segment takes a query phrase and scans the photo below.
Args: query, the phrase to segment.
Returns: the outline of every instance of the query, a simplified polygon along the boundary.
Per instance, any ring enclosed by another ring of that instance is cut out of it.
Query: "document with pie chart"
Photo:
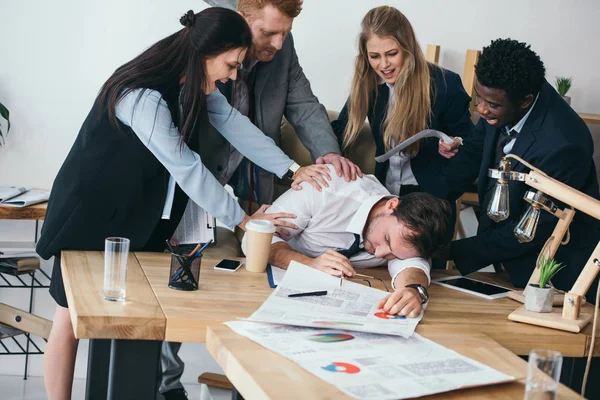
[[[415,333],[409,338],[335,329],[322,329],[285,325],[279,325],[242,321],[234,321],[226,323],[233,331],[294,362],[312,374],[331,384],[352,398],[374,400],[403,399],[423,396],[450,391],[465,387],[479,386],[511,381],[516,379],[427,339]]]
[[[417,318],[408,318],[401,316],[388,314],[377,308],[379,301],[390,293],[381,290],[345,280],[341,286],[338,278],[296,262],[292,262],[277,288],[256,312],[249,317],[248,321],[264,322],[309,327],[340,329],[400,336],[407,338],[412,335],[418,323],[422,319],[423,311]],[[315,291],[327,291],[327,295],[322,296],[295,297],[291,298],[287,295]]]

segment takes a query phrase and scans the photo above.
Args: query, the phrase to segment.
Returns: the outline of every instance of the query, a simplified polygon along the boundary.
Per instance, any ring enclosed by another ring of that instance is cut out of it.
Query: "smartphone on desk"
[[[243,264],[243,261],[225,259],[216,264],[214,268],[216,270],[220,270],[230,272],[234,272],[238,270]]]

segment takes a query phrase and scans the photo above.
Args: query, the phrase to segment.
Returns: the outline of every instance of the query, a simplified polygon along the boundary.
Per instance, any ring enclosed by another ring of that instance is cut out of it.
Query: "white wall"
[[[341,109],[349,91],[360,21],[369,9],[382,5],[392,5],[401,10],[411,22],[423,49],[428,43],[441,45],[440,64],[462,75],[466,49],[480,49],[493,39],[510,37],[531,44],[532,49],[540,55],[546,67],[548,81],[553,82],[556,76],[571,76],[575,78],[570,92],[573,107],[580,112],[600,113],[600,74],[597,67],[600,59],[596,43],[600,35],[600,0],[569,1],[565,0],[506,0],[492,3],[484,1],[466,0],[372,0],[368,1],[354,0],[307,0],[301,15],[295,21],[293,29],[296,47],[302,65],[312,84],[313,89],[323,104],[328,108]]]
[[[22,184],[43,187],[50,187],[101,85],[116,67],[127,61],[157,40],[180,28],[178,19],[187,9],[201,10],[206,6],[201,0],[126,0],[79,1],[75,0],[34,1],[0,0],[0,101],[10,108],[13,126],[4,148],[0,148],[0,184]],[[412,22],[422,46],[428,43],[441,45],[440,65],[462,74],[465,49],[479,49],[497,37],[510,37],[530,43],[546,64],[549,80],[558,75],[573,76],[572,103],[575,109],[582,112],[600,113],[600,84],[598,69],[600,54],[595,47],[600,34],[600,1],[594,0],[507,0],[495,3],[461,0],[396,0],[392,1],[334,0],[306,0],[304,10],[294,24],[296,47],[302,64],[316,94],[327,108],[339,109],[347,98],[360,20],[367,10],[377,5],[390,4],[402,10]],[[184,357],[188,364],[185,380],[192,383],[202,370],[216,370],[199,345],[186,345]],[[0,221],[0,240],[30,240],[33,223]],[[36,297],[36,312],[48,318],[52,317],[52,301],[43,289]],[[19,358],[0,357],[0,373],[20,373]],[[4,290],[0,295],[0,300],[24,307],[28,296]],[[41,375],[41,357],[35,355],[31,373]],[[83,376],[85,368],[83,356],[79,362],[77,376]]]
[[[138,0],[68,1],[20,1],[0,0],[1,15],[0,100],[11,110],[13,127],[5,147],[0,150],[0,184],[16,183],[49,187],[71,145],[101,85],[114,69],[134,56],[152,43],[179,28],[178,17],[188,9],[201,10],[206,4],[199,0],[146,1]],[[575,77],[571,92],[573,108],[582,112],[600,113],[600,82],[598,70],[600,55],[594,47],[600,35],[600,1],[594,0],[508,0],[492,4],[473,0],[391,0],[306,0],[303,11],[294,24],[296,47],[302,64],[315,92],[325,106],[334,109],[340,109],[348,94],[360,20],[367,10],[377,5],[391,4],[403,11],[411,21],[423,47],[428,43],[441,45],[440,65],[462,74],[466,48],[479,49],[497,37],[511,37],[530,43],[546,64],[549,80],[558,75]]]

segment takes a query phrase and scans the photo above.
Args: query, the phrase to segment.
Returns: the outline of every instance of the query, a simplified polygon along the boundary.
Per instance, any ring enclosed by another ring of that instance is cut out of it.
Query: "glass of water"
[[[556,395],[559,383],[563,359],[562,354],[556,351],[550,350],[532,349],[529,354],[528,370],[524,400],[552,400],[556,399]]]
[[[129,252],[130,240],[126,238],[114,237],[105,238],[104,269],[104,299],[112,301],[124,301],[126,294],[127,260]]]

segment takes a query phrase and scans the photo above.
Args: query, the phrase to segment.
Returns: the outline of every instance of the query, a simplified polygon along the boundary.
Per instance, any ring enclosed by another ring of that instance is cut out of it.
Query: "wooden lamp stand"
[[[503,163],[509,163],[508,158],[514,158],[532,170],[526,174],[522,173],[510,172],[510,179],[523,181],[530,186],[572,207],[564,210],[545,210],[560,218],[550,238],[541,253],[547,257],[553,257],[561,243],[568,243],[568,228],[575,214],[574,208],[579,210],[600,221],[600,201],[552,178],[515,155],[510,154],[503,158]],[[564,295],[562,310],[555,306],[550,313],[542,313],[527,311],[523,305],[508,316],[509,320],[578,333],[582,330],[593,317],[593,313],[581,313],[581,307],[585,302],[585,295],[600,271],[600,242],[599,242],[570,291]],[[539,283],[539,267],[536,267],[528,283]],[[511,298],[521,298],[517,294]],[[566,242],[562,240],[567,236]]]
[[[600,242],[596,247],[577,280],[569,292],[565,294],[562,309],[554,306],[551,313],[539,313],[526,310],[524,306],[520,307],[507,317],[513,321],[526,323],[578,333],[588,324],[594,315],[591,313],[581,313],[581,306],[585,300],[585,296],[600,269]]]

